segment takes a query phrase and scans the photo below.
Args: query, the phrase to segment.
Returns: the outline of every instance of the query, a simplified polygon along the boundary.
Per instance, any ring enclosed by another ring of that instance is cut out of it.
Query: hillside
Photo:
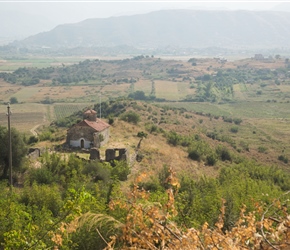
[[[288,43],[290,36],[290,32],[288,28],[290,23],[290,13],[284,12],[278,12],[262,11],[258,12],[250,11],[206,11],[184,10],[164,10],[146,14],[105,18],[90,19],[74,24],[68,24],[60,25],[50,31],[41,33],[27,38],[14,44],[20,47],[39,47],[62,48],[85,47],[110,47],[123,45],[132,46],[139,48],[165,48],[169,46],[175,47],[194,48],[202,48],[215,46],[229,48],[267,48],[288,47]]]
[[[289,137],[290,131],[286,128],[288,121],[279,119],[266,119],[244,118],[237,113],[231,116],[224,117],[214,114],[190,111],[183,108],[177,108],[170,104],[153,104],[137,101],[120,100],[102,103],[102,118],[108,122],[108,117],[113,117],[114,122],[111,127],[110,138],[108,144],[101,148],[101,155],[104,159],[106,148],[127,148],[132,157],[141,138],[137,133],[143,133],[147,134],[142,141],[139,153],[142,157],[142,161],[134,163],[132,179],[142,172],[149,172],[153,175],[162,170],[165,165],[171,168],[178,173],[185,173],[195,179],[201,176],[216,177],[221,167],[240,163],[241,159],[270,167],[275,166],[289,172],[288,155],[290,148],[287,138]],[[77,120],[82,119],[82,111],[65,118],[56,119],[47,129],[38,129],[41,140],[36,146],[47,147],[56,147],[65,142],[66,130]],[[140,121],[136,124],[124,121],[123,116],[131,111],[140,117]],[[196,151],[196,156],[191,158],[188,153],[192,150]],[[224,160],[220,155],[219,150],[228,155]],[[93,108],[99,112],[100,104],[95,104]],[[50,135],[46,137],[41,135],[47,135],[48,131]],[[212,162],[210,156],[215,157]]]

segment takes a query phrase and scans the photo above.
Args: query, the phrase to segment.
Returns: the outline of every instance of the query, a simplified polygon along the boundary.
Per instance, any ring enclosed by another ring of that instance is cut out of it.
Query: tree
[[[147,99],[145,93],[142,91],[136,91],[133,93],[129,94],[129,98],[132,98],[136,100],[145,100]]]
[[[18,101],[16,97],[11,97],[10,99],[10,103],[13,104],[19,103],[18,102]]]
[[[26,144],[25,144],[23,136],[19,133],[16,129],[12,128],[11,131],[12,154],[12,165],[14,170],[19,168],[21,165],[23,159],[27,152]],[[8,130],[4,127],[0,126],[0,171],[2,172],[2,176],[0,173],[0,178],[7,178],[8,171],[9,165],[9,150],[7,146],[8,144]]]

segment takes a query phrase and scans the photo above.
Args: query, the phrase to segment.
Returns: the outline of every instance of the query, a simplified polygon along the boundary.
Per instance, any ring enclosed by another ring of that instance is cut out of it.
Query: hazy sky
[[[40,15],[47,18],[57,24],[78,22],[90,18],[103,18],[113,16],[139,14],[161,9],[170,9],[174,8],[181,9],[221,9],[234,10],[238,9],[251,10],[267,10],[272,8],[283,1],[204,1],[153,1],[141,1],[143,0],[129,1],[116,0],[114,1],[93,1],[95,0],[87,1],[74,1],[64,0],[60,1],[48,0],[44,1],[40,0],[29,1],[21,0],[16,1],[12,0],[5,0],[7,1],[0,0],[0,10],[5,11],[19,11],[29,13],[29,14]]]

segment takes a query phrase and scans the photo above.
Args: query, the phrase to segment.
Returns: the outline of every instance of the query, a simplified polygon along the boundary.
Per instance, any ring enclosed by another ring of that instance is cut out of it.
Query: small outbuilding
[[[72,126],[67,132],[67,143],[70,147],[77,148],[83,148],[87,149],[95,147],[98,148],[102,146],[108,142],[110,134],[110,125],[107,123],[96,117],[97,112],[91,109],[84,112],[84,120]]]

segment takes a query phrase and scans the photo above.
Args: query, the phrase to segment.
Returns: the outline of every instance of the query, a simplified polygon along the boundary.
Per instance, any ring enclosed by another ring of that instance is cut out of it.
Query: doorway
[[[84,139],[81,139],[80,145],[81,143],[81,148],[84,148]]]

